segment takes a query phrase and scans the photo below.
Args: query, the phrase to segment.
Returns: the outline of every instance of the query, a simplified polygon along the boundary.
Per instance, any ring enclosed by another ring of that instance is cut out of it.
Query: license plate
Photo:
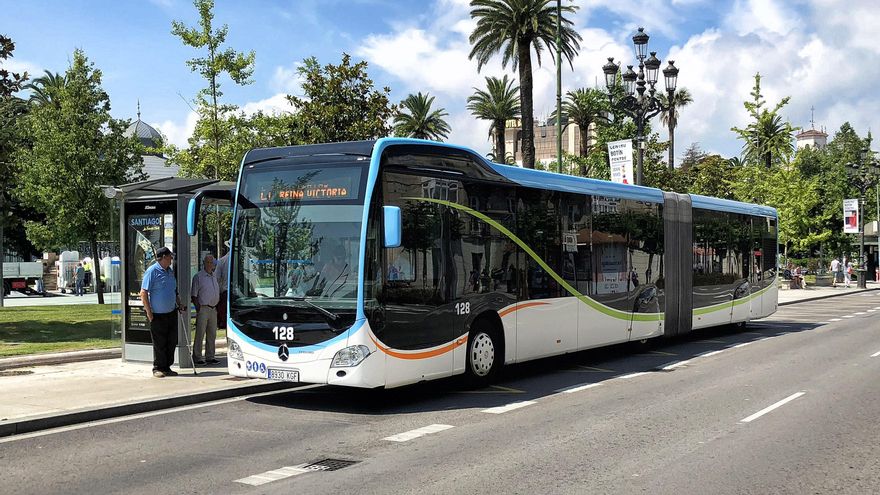
[[[299,370],[279,369],[268,368],[268,379],[273,380],[293,382],[299,382]]]

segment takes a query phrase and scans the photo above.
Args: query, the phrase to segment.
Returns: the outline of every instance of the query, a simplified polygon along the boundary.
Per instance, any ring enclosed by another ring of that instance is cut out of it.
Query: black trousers
[[[168,371],[174,360],[174,355],[178,342],[178,324],[176,311],[165,313],[153,313],[153,320],[150,324],[150,329],[153,345],[154,362],[153,363],[153,371]]]

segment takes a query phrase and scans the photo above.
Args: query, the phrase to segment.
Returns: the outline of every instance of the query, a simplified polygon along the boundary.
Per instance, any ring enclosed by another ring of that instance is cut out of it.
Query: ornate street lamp
[[[867,275],[866,257],[864,245],[864,222],[863,222],[865,198],[866,191],[873,187],[877,184],[880,177],[880,168],[873,157],[873,153],[867,147],[860,152],[857,163],[846,163],[846,171],[852,185],[859,190],[859,211],[858,218],[859,222],[860,242],[859,258],[858,263],[858,287],[862,288],[866,288],[866,273]]]
[[[655,86],[658,81],[661,62],[656,56],[656,52],[648,52],[649,35],[644,32],[644,28],[640,27],[632,39],[638,61],[638,72],[633,70],[633,66],[629,65],[621,77],[623,81],[624,96],[618,100],[614,100],[614,89],[617,84],[619,64],[615,63],[613,57],[609,57],[607,63],[602,67],[611,106],[629,116],[635,121],[637,128],[637,142],[638,150],[635,183],[640,186],[644,184],[643,167],[645,148],[644,126],[647,121],[663,111],[672,109],[663,105],[655,95],[656,91]],[[677,82],[678,70],[670,60],[668,65],[663,71],[666,90],[668,94],[668,101],[672,101]]]

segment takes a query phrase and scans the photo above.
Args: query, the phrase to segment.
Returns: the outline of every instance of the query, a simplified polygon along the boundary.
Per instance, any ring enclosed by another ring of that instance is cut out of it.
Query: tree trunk
[[[97,243],[96,236],[92,235],[89,240],[90,248],[92,252],[93,263],[93,274],[96,292],[98,300],[98,304],[104,304],[104,296],[100,281],[101,281],[100,274],[100,256],[97,249]]]
[[[770,169],[772,165],[772,157],[771,153],[767,152],[765,155],[765,164],[767,169]]]
[[[498,163],[506,164],[505,134],[505,121],[499,120],[495,122],[495,158]]]
[[[589,151],[589,132],[590,122],[587,121],[582,123],[578,123],[580,130],[580,156],[585,159],[588,157]],[[584,160],[579,166],[579,175],[585,178],[588,174],[587,165]]]
[[[520,92],[522,123],[522,138],[521,142],[523,167],[533,169],[535,168],[534,122],[533,107],[533,90],[532,71],[530,55],[531,44],[532,40],[529,38],[520,38],[518,41],[518,65],[520,81]]]
[[[669,170],[674,172],[674,130],[675,124],[670,114],[670,119],[668,124],[669,140]],[[674,108],[670,108],[669,112],[674,112]]]

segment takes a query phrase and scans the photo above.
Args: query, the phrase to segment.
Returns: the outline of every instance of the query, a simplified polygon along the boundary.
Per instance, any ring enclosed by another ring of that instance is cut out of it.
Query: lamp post
[[[859,271],[858,288],[866,288],[866,258],[864,244],[864,208],[866,191],[873,187],[878,181],[878,176],[880,176],[880,170],[877,163],[873,158],[873,154],[869,149],[865,148],[860,153],[859,158],[857,163],[846,163],[846,171],[852,185],[856,187],[859,191],[859,215],[858,213],[860,238],[859,262],[858,273]]]
[[[611,106],[629,116],[635,121],[637,128],[637,167],[635,181],[637,185],[644,185],[643,166],[645,147],[644,125],[647,121],[663,111],[672,109],[663,105],[655,95],[661,61],[656,56],[656,52],[648,53],[647,48],[649,37],[640,26],[633,40],[638,63],[638,72],[633,71],[633,65],[628,65],[622,76],[625,96],[615,102],[614,89],[617,84],[617,77],[619,70],[619,64],[615,63],[613,57],[609,57],[603,68]],[[674,61],[669,61],[663,72],[668,99],[671,103],[675,90],[679,69],[674,66]]]

